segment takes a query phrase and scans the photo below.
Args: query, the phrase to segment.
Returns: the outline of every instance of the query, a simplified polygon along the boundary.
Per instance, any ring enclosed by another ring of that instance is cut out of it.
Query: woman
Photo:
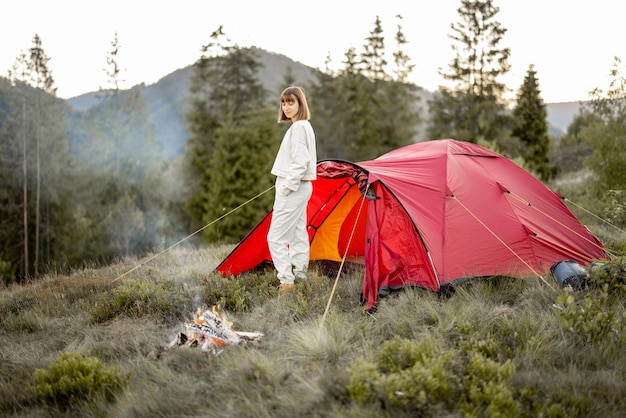
[[[280,282],[279,289],[280,295],[289,292],[293,287],[295,278],[306,279],[306,271],[308,267],[310,246],[307,228],[307,204],[312,192],[311,181],[316,179],[316,165],[317,161],[315,135],[310,122],[310,113],[304,91],[300,87],[292,86],[287,88],[281,93],[278,119],[279,123],[291,121],[292,123],[283,138],[271,172],[276,178],[275,197],[270,228],[267,237],[270,253]]]

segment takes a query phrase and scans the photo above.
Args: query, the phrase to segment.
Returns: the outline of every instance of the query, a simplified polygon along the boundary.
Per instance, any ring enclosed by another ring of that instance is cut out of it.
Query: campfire
[[[232,329],[232,323],[221,317],[219,313],[220,306],[214,305],[211,310],[207,310],[203,312],[199,307],[196,312],[195,318],[187,322],[183,322],[186,332],[182,332],[177,335],[167,348],[176,346],[185,345],[192,347],[198,347],[205,352],[211,352],[214,354],[219,354],[225,346],[253,343],[258,343],[263,336],[261,332],[246,332],[236,331]]]

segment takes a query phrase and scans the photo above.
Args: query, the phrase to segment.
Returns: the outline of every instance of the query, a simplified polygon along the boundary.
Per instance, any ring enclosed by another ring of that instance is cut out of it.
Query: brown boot
[[[293,290],[294,284],[280,284],[278,290],[278,292],[279,296],[283,296],[287,294]]]

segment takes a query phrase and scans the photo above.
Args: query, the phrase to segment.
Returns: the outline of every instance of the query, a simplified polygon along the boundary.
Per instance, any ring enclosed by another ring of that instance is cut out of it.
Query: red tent
[[[438,291],[441,285],[457,279],[501,275],[520,278],[545,275],[554,263],[565,260],[573,260],[584,265],[598,259],[608,259],[608,255],[599,241],[570,211],[559,196],[526,171],[501,155],[471,143],[448,139],[413,144],[390,152],[374,160],[355,164],[342,161],[323,161],[317,164],[317,179],[313,183],[313,193],[308,205],[308,227],[311,244],[310,260],[324,260],[360,262],[366,266],[362,293],[370,309],[379,296],[406,285],[415,285]],[[266,240],[271,216],[271,211],[216,268],[224,276],[241,274],[271,260]]]

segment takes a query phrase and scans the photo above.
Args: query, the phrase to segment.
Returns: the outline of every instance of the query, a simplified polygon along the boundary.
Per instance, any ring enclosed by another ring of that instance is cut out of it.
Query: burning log
[[[243,332],[232,330],[232,323],[219,316],[219,306],[214,305],[211,310],[207,310],[203,312],[198,308],[194,319],[184,323],[186,331],[179,333],[167,348],[175,346],[186,345],[192,347],[199,347],[206,352],[210,351],[214,354],[219,354],[222,348],[231,345],[237,345],[245,343],[258,343],[263,336],[261,332]]]

